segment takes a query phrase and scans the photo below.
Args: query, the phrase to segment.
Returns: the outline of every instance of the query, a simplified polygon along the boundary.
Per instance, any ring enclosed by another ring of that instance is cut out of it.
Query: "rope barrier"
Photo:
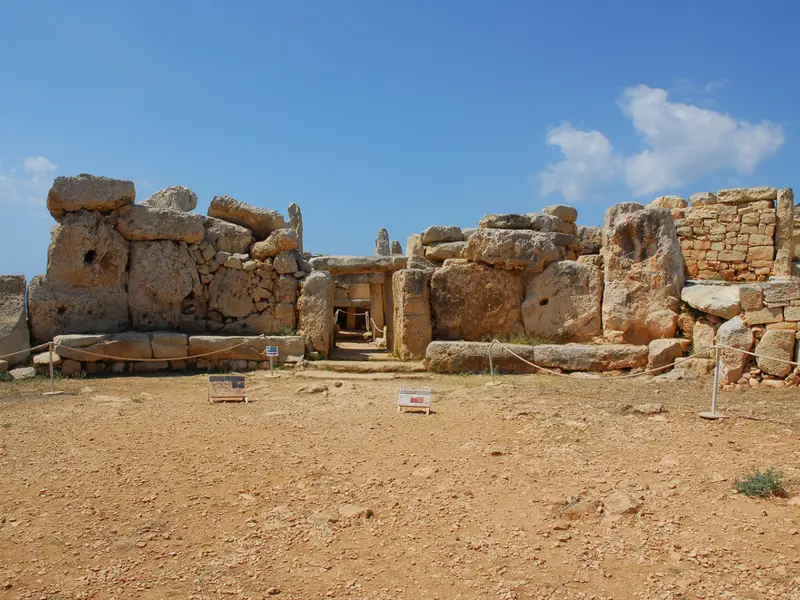
[[[718,345],[713,348],[718,348],[722,350],[730,350],[745,354],[759,358],[762,358],[796,366],[800,366],[800,363],[793,361],[764,355],[758,354],[751,352],[728,346]]]
[[[0,356],[0,360],[4,359],[21,354],[25,353],[29,353],[36,350],[47,347],[49,346],[50,342],[48,342],[41,345],[18,351],[8,354]]]

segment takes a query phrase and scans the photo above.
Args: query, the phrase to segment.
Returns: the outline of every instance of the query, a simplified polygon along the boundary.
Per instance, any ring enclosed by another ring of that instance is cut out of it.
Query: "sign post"
[[[208,375],[209,393],[209,403],[213,403],[217,401],[240,401],[249,402],[246,392],[245,383],[245,376],[239,375]]]
[[[403,408],[424,408],[426,415],[430,415],[431,397],[431,390],[427,389],[401,389],[399,393],[398,402],[398,413],[401,413]]]
[[[279,350],[277,346],[267,346],[265,351],[267,356],[269,357],[270,367],[270,375],[274,377],[274,358],[279,356]]]

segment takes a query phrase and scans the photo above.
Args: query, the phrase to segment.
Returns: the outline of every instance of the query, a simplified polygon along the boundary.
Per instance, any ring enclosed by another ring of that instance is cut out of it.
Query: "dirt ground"
[[[205,376],[125,377],[56,382],[69,395],[45,398],[46,380],[0,384],[0,598],[214,598],[515,599],[800,598],[800,400],[796,389],[722,392],[721,407],[731,418],[711,423],[695,416],[709,405],[711,378],[655,385],[643,380],[589,380],[534,376],[503,376],[491,387],[488,376],[434,376],[410,381],[330,373],[317,379],[286,372],[274,379],[261,371],[247,376],[252,403],[208,405]],[[757,501],[735,494],[733,481],[753,467],[775,467],[786,473],[788,497]],[[432,388],[434,414],[396,413],[397,390],[403,385]],[[641,403],[663,403],[663,412],[644,414],[629,409]]]

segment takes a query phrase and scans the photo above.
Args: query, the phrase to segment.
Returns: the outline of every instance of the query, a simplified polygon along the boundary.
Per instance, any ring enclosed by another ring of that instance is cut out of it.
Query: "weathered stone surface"
[[[386,256],[391,255],[389,235],[387,230],[385,228],[381,228],[376,235],[374,256]]]
[[[37,376],[37,371],[35,367],[20,367],[9,370],[8,372],[14,380],[18,380],[31,379]]]
[[[790,361],[794,360],[795,343],[796,339],[794,331],[775,330],[767,329],[755,349],[755,354],[764,355],[772,358],[764,358],[760,356],[756,358],[757,366],[765,373],[778,377],[785,377],[791,373],[793,365],[781,361]]]
[[[534,361],[537,365],[550,368],[558,368],[570,371],[601,371],[622,369],[643,366],[647,363],[648,350],[647,346],[639,346],[622,344],[596,345],[567,344],[565,345],[539,345],[534,348]]]
[[[753,332],[744,322],[741,317],[737,316],[727,321],[720,326],[717,332],[717,343],[721,346],[726,346],[746,351],[752,351],[754,340]],[[724,349],[720,353],[720,380],[724,383],[733,383],[741,378],[748,356],[734,350]]]
[[[689,340],[681,339],[658,339],[650,342],[648,346],[648,352],[647,369],[659,369],[656,374],[666,373],[665,367],[673,362],[687,351],[690,344]]]
[[[290,358],[296,359],[304,357],[305,347],[304,338],[300,336],[260,336],[256,337],[246,336],[204,336],[189,336],[189,356],[195,356],[212,352],[225,351],[213,355],[212,360],[251,360],[260,361],[265,359],[264,353],[267,346],[277,346],[279,350],[278,362],[285,362]],[[230,350],[226,350],[234,346],[239,346]]]
[[[391,242],[391,247],[390,254],[393,255],[403,255],[402,247],[399,241],[395,240]]]
[[[692,331],[692,349],[693,353],[703,352],[710,349],[714,346],[717,328],[718,327],[711,323],[706,319],[701,317],[695,324]],[[709,358],[713,357],[713,351],[703,353],[702,358]]]
[[[48,194],[47,207],[53,217],[59,222],[67,212],[79,211],[83,209],[91,211],[110,212],[122,206],[135,203],[135,188],[133,182],[124,180],[118,180],[86,174],[82,174],[75,177],[60,177],[56,178]]]
[[[624,202],[609,207],[604,214],[603,231],[603,245],[605,245],[608,236],[611,231],[620,221],[625,219],[629,215],[645,208],[642,204],[634,202]]]
[[[204,222],[205,232],[204,237],[204,241],[212,245],[216,250],[232,253],[247,253],[253,241],[253,233],[248,229],[239,225],[211,217],[205,217]]]
[[[528,215],[520,214],[487,214],[478,222],[479,228],[507,229],[516,230],[525,230],[531,228],[531,219]]]
[[[522,274],[493,268],[479,263],[471,263],[463,265],[446,266],[436,270],[432,276],[430,298],[436,324],[436,339],[481,341],[486,337],[505,337],[513,333],[523,333],[521,306],[524,293]]]
[[[675,360],[676,364],[676,369],[681,369],[686,370],[700,376],[707,375],[713,372],[715,365],[714,359],[696,357],[698,358],[678,358]]]
[[[429,293],[430,273],[424,270],[404,269],[394,273],[392,279],[394,318],[393,322],[395,327],[393,342],[394,353],[401,360],[420,360],[425,357],[427,345],[432,341],[432,331],[431,314]]]
[[[164,209],[182,212],[189,212],[194,210],[197,206],[197,196],[191,189],[181,186],[172,186],[158,191],[141,203],[154,209]]]
[[[5,373],[8,371],[9,365],[8,361],[4,360],[0,360],[0,373]]]
[[[116,332],[126,329],[129,323],[128,296],[125,288],[99,288],[93,292],[88,290],[65,291],[55,290],[45,284],[44,276],[35,276],[31,282],[28,294],[29,323],[33,340],[37,343],[45,343],[58,334]]]
[[[778,190],[777,195],[776,212],[777,224],[775,238],[776,253],[773,268],[773,275],[779,277],[788,277],[792,275],[792,263],[795,254],[794,241],[794,197],[792,188]]]
[[[423,257],[425,249],[422,243],[422,238],[420,234],[410,234],[407,240],[406,251],[406,257]]]
[[[188,335],[182,333],[158,331],[149,334],[153,358],[174,359],[179,359],[188,356]]]
[[[274,261],[273,266],[276,272],[280,274],[294,274],[298,269],[297,261],[292,253],[286,251],[282,251],[276,255]]]
[[[566,205],[551,205],[549,206],[545,206],[542,210],[543,214],[554,216],[567,223],[575,223],[578,216],[578,212],[576,208]]]
[[[350,274],[377,272],[388,272],[405,268],[408,260],[406,257],[398,256],[375,257],[363,256],[331,256],[312,257],[309,261],[314,270],[324,270],[329,271],[334,274],[343,273],[352,273]]]
[[[693,285],[684,287],[681,293],[681,300],[693,308],[702,312],[720,317],[726,320],[740,314],[740,286],[733,285],[729,286],[713,285]]]
[[[205,230],[202,216],[192,213],[186,213],[168,209],[156,208],[141,204],[142,205],[126,206],[120,209],[117,224],[117,228],[124,238],[131,241],[162,240],[182,241],[188,243],[199,243],[204,238]]]
[[[136,332],[123,332],[112,335],[63,335],[55,337],[56,351],[62,358],[80,361],[86,363],[102,361],[103,362],[113,362],[117,360],[153,358],[150,340],[147,334]]]
[[[655,199],[646,206],[651,207],[658,208],[677,209],[689,207],[686,200],[679,196],[671,195],[666,196],[661,196]]]
[[[426,348],[426,365],[432,371],[442,373],[461,373],[465,372],[482,373],[489,371],[489,353],[491,344],[486,342],[440,341],[433,341]],[[492,358],[494,366],[497,372],[520,373],[536,373],[537,369],[521,361],[510,354],[498,344],[492,348]],[[512,351],[529,361],[534,362],[534,346],[511,344],[506,344]]]
[[[739,285],[740,299],[740,303],[741,309],[747,311],[763,309],[763,284]]]
[[[303,252],[303,217],[299,206],[295,203],[291,203],[288,208],[289,222],[289,228],[294,231],[297,241],[296,250],[301,253]]]
[[[531,337],[560,342],[573,342],[590,341],[601,334],[602,324],[601,308],[602,304],[603,276],[601,269],[594,265],[569,261],[558,261],[550,264],[542,273],[528,277],[525,300],[522,305],[522,315],[526,333]]]
[[[470,237],[463,255],[469,260],[482,262],[505,269],[526,269],[531,272],[540,272],[550,263],[559,259],[559,252],[551,235],[545,233],[523,230],[481,229]]]
[[[600,254],[603,243],[603,230],[601,227],[577,226],[577,237],[580,248],[580,254],[585,255]]]
[[[462,258],[467,244],[466,242],[444,242],[440,243],[435,243],[430,245],[425,248],[425,256],[428,260],[442,262],[445,260],[455,258]]]
[[[67,214],[53,230],[52,239],[48,252],[47,284],[57,290],[87,290],[93,293],[99,288],[125,287],[129,245],[114,228],[110,220],[95,212],[79,211]]]
[[[298,239],[296,233],[291,229],[286,228],[273,231],[266,240],[257,242],[253,245],[251,253],[254,259],[263,261],[270,257],[275,257],[281,252],[290,252],[298,248]]]
[[[218,312],[227,317],[234,317],[239,318],[246,317],[255,311],[253,299],[249,293],[250,277],[246,272],[233,269],[220,269],[209,287],[209,310]]]
[[[128,295],[128,303],[133,327],[140,331],[149,331],[155,329],[174,329],[178,326],[183,305],[187,301],[197,309],[198,305],[204,307],[203,293],[195,262],[185,245],[169,241],[155,241],[151,242],[133,242],[131,249]]]
[[[603,299],[603,323],[606,337],[609,341],[645,344],[654,339],[674,337],[677,327],[677,319],[680,309],[679,295],[684,283],[684,265],[683,256],[673,221],[667,210],[651,208],[625,213],[617,207],[610,207],[604,222],[613,223],[606,232],[603,253],[605,272],[605,285]]]
[[[463,241],[468,241],[470,237],[476,233],[479,229],[479,228],[475,227],[477,228],[465,228],[461,229],[462,234],[463,238]]]
[[[738,188],[719,190],[716,195],[719,203],[741,203],[763,201],[773,201],[777,199],[777,188],[761,186],[763,187],[745,188]]]
[[[744,316],[745,322],[749,325],[757,325],[783,322],[783,311],[782,307],[767,307],[759,310],[749,311],[745,311]]]
[[[719,203],[716,195],[710,192],[700,192],[690,196],[689,201],[692,207],[699,206],[714,204]]]
[[[300,297],[297,305],[299,316],[299,333],[307,337],[313,350],[320,353],[323,358],[327,358],[333,346],[333,279],[329,272],[315,271],[310,274],[303,283]]]
[[[6,357],[5,361],[12,366],[25,363],[30,355],[26,350],[30,347],[30,336],[26,319],[25,299],[26,289],[26,278],[22,275],[0,275],[0,357],[22,351],[21,353]]]
[[[212,199],[208,211],[208,215],[246,228],[253,232],[258,240],[266,239],[272,231],[287,227],[284,217],[275,211],[253,206],[226,196],[217,196]]]
[[[421,235],[421,240],[423,245],[429,245],[438,242],[450,242],[463,241],[464,239],[462,231],[459,227],[453,226],[430,226]]]

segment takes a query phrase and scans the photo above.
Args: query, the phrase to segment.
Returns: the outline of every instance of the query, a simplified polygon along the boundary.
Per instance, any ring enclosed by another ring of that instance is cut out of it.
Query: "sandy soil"
[[[301,378],[288,372],[273,380],[263,372],[247,375],[252,403],[208,405],[204,376],[108,378],[57,382],[72,395],[45,398],[46,380],[0,384],[0,598],[364,598],[368,599],[659,598],[800,598],[800,399],[795,389],[722,393],[721,406],[732,418],[714,423],[695,416],[709,405],[711,379],[663,384],[640,381],[578,380],[539,376],[504,376],[499,386],[487,386],[487,376],[437,376],[405,383],[434,389],[434,414],[396,414],[396,391],[405,381],[330,374],[330,379]],[[734,480],[752,467],[777,467],[787,474],[789,497],[750,500],[733,492]],[[664,412],[645,415],[625,407],[642,403],[663,403]]]

